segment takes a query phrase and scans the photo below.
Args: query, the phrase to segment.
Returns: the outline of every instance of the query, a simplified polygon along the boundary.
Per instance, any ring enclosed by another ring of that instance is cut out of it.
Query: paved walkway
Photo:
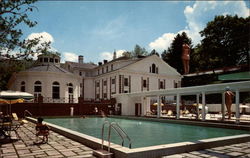
[[[232,145],[220,147],[213,148],[204,150],[196,151],[191,152],[167,156],[161,157],[164,158],[250,158],[250,142],[248,142],[246,143],[234,144]]]
[[[89,148],[82,144],[67,138],[52,131],[51,130],[48,144],[36,145],[32,144],[35,139],[34,131],[35,133],[35,125],[29,122],[29,123],[24,125],[20,128],[18,130],[21,140],[0,144],[0,158],[46,158],[44,157],[53,158],[61,158],[65,157],[76,158],[96,158],[92,155],[93,149]],[[167,156],[161,158],[202,158],[206,157],[213,158],[229,158],[233,157],[250,158],[250,142],[245,143],[231,145],[203,150]]]
[[[52,131],[50,132],[49,141],[47,144],[35,145],[33,143],[35,140],[35,126],[34,124],[29,122],[28,124],[24,124],[21,128],[18,129],[18,132],[21,138],[21,140],[11,142],[0,145],[1,148],[0,153],[0,158],[43,158],[47,157],[52,158],[61,158],[65,157],[76,158],[94,158],[96,157],[92,156],[93,149],[90,148],[75,141],[69,139]],[[15,136],[14,132],[12,136]]]

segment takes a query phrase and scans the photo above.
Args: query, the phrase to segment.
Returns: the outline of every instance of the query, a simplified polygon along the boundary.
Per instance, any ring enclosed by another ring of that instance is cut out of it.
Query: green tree
[[[140,47],[138,44],[136,44],[133,51],[131,53],[132,57],[145,56],[149,55],[148,54],[148,53],[145,48]]]
[[[2,0],[0,4],[0,56],[4,56],[6,58],[13,58],[26,57],[30,54],[34,53],[31,49],[33,46],[39,43],[39,38],[31,40],[22,40],[21,37],[23,34],[22,30],[18,27],[21,25],[25,25],[29,27],[34,27],[37,23],[30,20],[28,16],[28,13],[33,11],[36,7],[32,5],[38,0]],[[15,55],[11,55],[12,50],[18,51]]]
[[[159,56],[159,54],[154,48],[149,55],[155,55]]]
[[[162,54],[162,59],[166,62],[171,66],[175,68],[179,73],[183,73],[184,72],[183,67],[181,56],[182,54],[182,47],[183,43],[187,43],[190,47],[191,49],[192,45],[191,46],[192,42],[191,38],[189,38],[185,32],[182,32],[182,34],[177,34],[167,51],[165,50]],[[191,53],[192,55],[192,50]]]
[[[203,61],[205,61],[205,65],[208,65],[207,69],[221,68],[227,66],[234,66],[242,64],[249,64],[249,48],[250,42],[249,38],[250,36],[250,17],[244,18],[236,16],[238,15],[232,16],[228,16],[230,15],[225,16],[216,16],[213,21],[207,23],[206,27],[199,33],[205,38],[201,41],[201,45],[198,48],[200,49],[196,52],[202,53],[200,55]]]

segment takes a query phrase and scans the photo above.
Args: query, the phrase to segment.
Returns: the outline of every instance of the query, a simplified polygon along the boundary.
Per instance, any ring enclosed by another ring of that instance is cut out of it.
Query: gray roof
[[[90,63],[84,63],[70,62],[68,60],[65,64],[67,63],[70,64],[73,68],[77,68],[75,67],[79,68],[92,69],[96,67],[97,67],[97,65]]]
[[[36,71],[43,72],[59,72],[69,74],[73,74],[71,73],[66,70],[62,68],[51,64],[52,65],[47,64],[49,65],[41,65],[33,67],[24,71],[25,72],[35,71],[38,72]]]

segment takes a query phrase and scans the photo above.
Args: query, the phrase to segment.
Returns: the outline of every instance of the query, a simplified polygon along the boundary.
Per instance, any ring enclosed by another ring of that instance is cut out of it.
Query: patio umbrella
[[[156,106],[158,105],[158,104],[157,102],[152,105]],[[162,103],[159,105],[164,106],[164,104]]]
[[[26,92],[14,91],[10,91],[10,90],[8,91],[1,91],[0,94],[0,103],[7,104],[9,105],[9,111],[7,112],[11,113],[11,104],[25,102],[23,101],[30,100],[31,100],[35,97],[31,94]]]

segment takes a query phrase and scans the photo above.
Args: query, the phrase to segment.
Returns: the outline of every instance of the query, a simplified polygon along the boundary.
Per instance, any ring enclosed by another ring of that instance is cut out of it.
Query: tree
[[[182,54],[182,47],[183,43],[187,43],[190,47],[191,49],[192,45],[192,42],[190,38],[188,38],[187,34],[184,32],[181,33],[183,34],[177,34],[167,51],[165,50],[162,54],[162,59],[166,62],[171,66],[175,68],[179,73],[183,73],[184,72],[183,67],[181,56]],[[192,52],[191,53],[192,55]]]
[[[132,57],[145,56],[149,55],[148,54],[148,53],[145,48],[143,48],[136,44],[133,51],[131,53]]]
[[[22,30],[17,27],[22,24],[27,26],[29,27],[33,27],[38,23],[31,21],[28,17],[28,13],[33,11],[36,7],[32,5],[32,4],[36,2],[38,0],[3,0],[0,4],[0,56],[5,56],[5,58],[13,58],[26,57],[30,54],[34,53],[31,49],[33,46],[39,43],[39,38],[31,40],[22,40],[21,37],[23,35]],[[13,50],[17,50],[18,48],[18,52],[14,55],[10,55],[10,54]]]
[[[200,33],[204,38],[201,42],[198,52],[199,52],[201,57],[206,63],[210,67],[207,67],[211,69],[219,68],[227,66],[234,66],[242,64],[249,64],[249,51],[250,39],[249,41],[250,33],[250,17],[244,18],[236,16],[238,15],[232,16],[228,16],[230,15],[225,16],[216,16],[213,21],[207,23],[206,27]]]
[[[154,48],[149,55],[155,55],[159,56],[159,54]]]

